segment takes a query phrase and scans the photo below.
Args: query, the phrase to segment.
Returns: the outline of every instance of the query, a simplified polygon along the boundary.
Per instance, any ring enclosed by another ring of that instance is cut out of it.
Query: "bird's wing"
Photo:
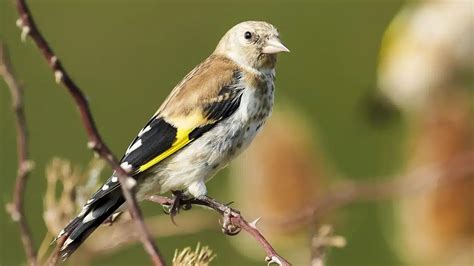
[[[122,167],[127,168],[133,177],[149,169],[195,140],[208,131],[221,121],[233,114],[239,106],[243,90],[242,72],[233,62],[225,58],[215,56],[211,56],[188,74],[181,83],[177,85],[170,95],[157,112],[142,129],[130,145],[121,161]],[[89,200],[87,205],[93,204],[97,200],[117,188],[119,184],[116,177],[112,176],[107,181]]]

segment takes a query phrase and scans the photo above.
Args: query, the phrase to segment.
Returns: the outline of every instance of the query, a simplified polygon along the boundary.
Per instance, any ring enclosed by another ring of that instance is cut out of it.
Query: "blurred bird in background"
[[[128,148],[121,160],[121,166],[133,177],[127,179],[137,193],[137,197],[140,201],[147,195],[172,191],[179,195],[189,196],[206,201],[211,200],[207,195],[206,182],[249,145],[271,112],[273,104],[276,54],[289,51],[281,42],[277,29],[267,22],[247,21],[234,26],[223,36],[212,55],[190,72],[174,89],[155,114],[138,134]],[[68,236],[60,251],[62,258],[70,256],[91,233],[109,217],[117,213],[125,202],[117,177],[114,173],[99,190],[87,201],[79,214],[60,232],[58,237]],[[174,205],[170,211],[173,216],[179,209],[179,205]],[[180,201],[177,195],[176,203]]]
[[[472,109],[472,99],[474,60],[474,22],[472,10],[473,1],[421,1],[407,4],[394,19],[387,30],[383,40],[378,71],[378,81],[379,93],[404,112],[409,124],[409,144],[407,150],[407,172],[423,165],[441,164],[455,158],[458,155],[474,150],[473,139],[474,133]],[[399,220],[398,228],[400,237],[396,242],[403,259],[413,265],[469,265],[472,261],[472,251],[474,247],[474,176],[462,178],[454,175],[445,177],[456,181],[445,182],[412,198],[403,199],[396,207]]]

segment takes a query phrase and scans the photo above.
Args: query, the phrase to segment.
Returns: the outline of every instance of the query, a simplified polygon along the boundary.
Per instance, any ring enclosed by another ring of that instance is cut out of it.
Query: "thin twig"
[[[265,252],[266,252],[267,256],[265,260],[269,263],[276,263],[279,265],[292,265],[288,261],[278,254],[268,241],[265,238],[256,227],[256,223],[258,222],[258,219],[251,223],[249,223],[240,215],[234,216],[233,214],[231,217],[231,221],[233,224],[238,226],[244,230],[248,233],[261,245]]]
[[[205,206],[210,208],[222,215],[224,220],[223,225],[223,231],[227,234],[235,235],[242,229],[252,236],[263,248],[267,256],[265,260],[269,263],[276,263],[280,265],[291,265],[288,261],[278,254],[257,228],[257,222],[261,219],[259,218],[250,223],[246,221],[239,211],[233,210],[231,208],[227,208],[224,210],[215,205],[211,205],[198,199],[186,200],[186,204],[199,205]],[[158,195],[148,196],[146,200],[165,206],[172,206],[174,201],[174,200],[164,196]]]
[[[99,133],[93,118],[87,101],[82,91],[72,79],[50,47],[38,28],[27,5],[25,0],[16,0],[17,8],[20,17],[16,24],[21,28],[22,34],[22,39],[26,39],[27,36],[31,37],[34,42],[41,51],[49,66],[53,71],[56,82],[64,85],[74,100],[76,105],[79,110],[81,119],[89,140],[88,147],[93,150],[110,165],[117,174],[125,198],[130,212],[136,223],[138,229],[141,233],[141,240],[146,251],[155,265],[164,265],[164,261],[159,252],[143,220],[143,216],[135,198],[127,181],[127,172],[121,168],[119,162],[102,139]]]
[[[24,211],[24,193],[29,175],[32,168],[32,164],[28,158],[28,144],[27,127],[23,104],[23,92],[21,87],[18,83],[14,76],[7,53],[6,48],[1,42],[0,44],[0,76],[2,76],[6,83],[10,91],[12,100],[12,108],[15,115],[15,120],[17,136],[17,159],[18,167],[13,196],[13,203],[7,204],[7,209],[11,216],[12,220],[19,224],[21,238],[29,265],[37,265],[37,255],[31,234]]]
[[[57,244],[55,248],[46,262],[45,265],[50,266],[55,266],[59,260],[61,247],[64,243],[66,241],[67,237],[68,236],[64,235],[57,240]]]
[[[407,174],[390,178],[389,180],[376,183],[360,183],[348,182],[343,184],[337,185],[315,201],[311,206],[300,212],[286,221],[280,222],[279,225],[288,228],[292,225],[300,225],[304,223],[312,224],[328,212],[335,209],[340,208],[353,203],[386,200],[398,197],[414,195],[421,191],[429,189],[439,185],[443,182],[443,184],[456,181],[474,174],[474,151],[459,154],[449,161],[441,164],[434,164],[420,167]]]

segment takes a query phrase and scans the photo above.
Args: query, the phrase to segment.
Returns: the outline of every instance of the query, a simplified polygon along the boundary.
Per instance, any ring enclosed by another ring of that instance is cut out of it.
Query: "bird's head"
[[[246,67],[250,67],[258,70],[273,69],[276,63],[276,54],[282,52],[290,52],[281,42],[278,31],[274,26],[266,22],[258,21],[247,21],[238,24],[230,29],[222,38],[213,53],[223,55]]]

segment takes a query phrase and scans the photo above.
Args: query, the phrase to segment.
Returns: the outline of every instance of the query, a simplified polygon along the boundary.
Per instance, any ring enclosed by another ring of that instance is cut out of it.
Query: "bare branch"
[[[275,250],[271,245],[259,231],[254,223],[250,223],[245,220],[240,214],[235,216],[231,214],[231,222],[244,230],[252,236],[263,248],[267,255],[266,260],[269,264],[272,263],[276,263],[279,265],[292,265],[288,261],[278,254]]]
[[[239,233],[241,229],[245,230],[249,234],[257,241],[264,250],[267,256],[265,260],[269,263],[276,263],[280,265],[291,265],[288,261],[278,254],[257,228],[257,223],[260,218],[250,223],[246,221],[239,211],[232,209],[227,206],[217,202],[214,200],[209,198],[206,200],[198,199],[194,199],[184,200],[184,204],[202,205],[211,208],[223,216],[223,233],[230,235],[235,235]],[[147,200],[166,206],[173,206],[174,200],[164,196],[158,195],[148,196]]]
[[[448,162],[420,167],[405,175],[391,178],[387,181],[375,183],[348,182],[336,186],[318,199],[310,206],[290,219],[279,224],[286,227],[303,223],[313,223],[330,211],[353,203],[386,200],[398,197],[414,195],[418,192],[429,189],[444,183],[453,182],[462,178],[466,178],[468,174],[474,174],[474,153],[470,151],[458,155]]]
[[[68,236],[64,235],[57,240],[57,245],[55,249],[53,251],[45,264],[45,265],[50,266],[55,266],[57,263],[59,259],[60,255],[60,251],[61,247],[64,243],[66,241],[67,237]]]
[[[7,205],[7,211],[10,213],[12,220],[19,224],[21,238],[25,251],[29,265],[37,265],[37,255],[31,234],[24,211],[24,193],[29,175],[33,165],[28,158],[28,142],[27,127],[23,104],[23,92],[21,87],[15,78],[11,67],[5,46],[0,42],[0,76],[2,76],[9,88],[12,100],[12,108],[15,115],[15,120],[17,136],[17,159],[18,167],[13,196],[13,202],[8,204]]]
[[[141,240],[146,251],[155,265],[164,265],[164,261],[159,252],[143,220],[143,217],[134,195],[127,185],[127,172],[121,168],[119,162],[106,145],[102,139],[98,131],[93,118],[86,98],[81,90],[69,75],[39,30],[27,5],[25,0],[16,0],[17,10],[20,17],[16,24],[21,28],[23,40],[28,36],[31,37],[35,44],[41,51],[49,66],[53,71],[56,82],[65,86],[66,89],[73,98],[78,109],[89,140],[88,147],[95,151],[100,157],[107,161],[117,174],[125,198],[130,212],[136,223],[137,228],[141,233]]]

